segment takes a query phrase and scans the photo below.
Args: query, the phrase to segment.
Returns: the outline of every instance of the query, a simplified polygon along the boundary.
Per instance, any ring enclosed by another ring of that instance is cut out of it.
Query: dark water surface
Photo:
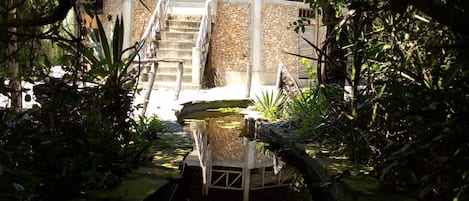
[[[172,181],[158,190],[158,191],[146,199],[144,201],[218,201],[243,201],[243,190],[210,189],[208,195],[202,195],[202,179],[200,167],[186,167],[182,179]],[[278,187],[276,188],[257,190],[251,190],[249,200],[252,201],[287,201],[298,200],[298,193],[287,187]]]
[[[190,167],[185,170],[184,177],[182,184],[176,193],[177,200],[180,201],[241,201],[243,200],[243,191],[241,190],[210,189],[208,195],[202,195],[202,191],[201,170],[196,167]],[[275,188],[260,190],[251,190],[250,195],[250,201],[285,201],[296,200],[296,193],[291,189],[287,187],[279,187]]]

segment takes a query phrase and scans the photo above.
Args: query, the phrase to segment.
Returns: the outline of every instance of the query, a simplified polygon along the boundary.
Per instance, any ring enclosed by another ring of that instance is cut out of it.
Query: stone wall
[[[111,35],[112,29],[118,16],[120,17],[122,14],[122,1],[116,0],[104,0],[103,3],[103,25],[109,38]]]
[[[143,33],[154,9],[158,0],[147,0],[143,2],[151,10],[149,10],[140,2],[132,2],[134,10],[132,11],[131,16],[133,16],[132,20],[132,27],[125,27],[125,29],[132,29],[130,32],[131,36],[130,43],[133,44],[139,40]],[[123,5],[124,0],[105,0],[103,3],[103,9],[102,13],[97,13],[105,29],[108,36],[110,36],[115,23],[117,17],[122,18],[123,14]],[[86,15],[83,10],[84,25],[87,27],[91,27],[97,30],[96,20],[91,19],[90,16]]]
[[[133,29],[131,33],[132,37],[131,41],[132,43],[136,42],[140,39],[143,34],[144,30],[148,24],[153,11],[156,7],[158,0],[148,0],[144,1],[149,9],[145,8],[143,4],[137,1],[135,2],[134,7],[134,13]]]
[[[212,35],[210,69],[215,72],[215,86],[239,84],[245,84],[245,79],[247,65],[251,64],[252,56],[251,50],[252,36],[251,1],[233,0],[225,0],[218,3],[217,13]],[[261,65],[258,71],[254,72],[253,77],[253,84],[274,84],[278,65],[282,62],[293,76],[297,77],[298,70],[299,58],[285,53],[285,52],[298,53],[299,47],[299,36],[295,31],[291,24],[299,19],[299,8],[308,8],[307,4],[285,1],[264,0],[262,4],[261,13]]]
[[[287,54],[284,52],[297,53],[298,49],[298,34],[293,29],[290,24],[298,19],[298,7],[270,4],[264,4],[262,9],[263,21],[263,38],[262,49],[263,67],[266,72],[276,72],[278,66],[280,62],[284,63],[290,73],[296,73],[298,69],[298,57]]]
[[[112,31],[112,27],[113,29],[117,17],[122,15],[122,1],[106,0],[108,1],[103,1],[103,7],[102,12],[96,13],[96,16],[98,16],[108,37],[111,37]],[[98,29],[97,20],[96,22],[95,16],[89,16],[83,9],[82,11],[82,16],[83,24],[86,28],[87,27],[95,29]]]
[[[219,0],[217,7],[216,16],[211,39],[211,51],[209,65],[207,72],[210,72],[214,78],[214,85],[219,86],[245,83],[246,67],[251,63],[252,57],[251,48],[252,38],[251,0]],[[278,0],[263,0],[261,11],[261,64],[256,76],[264,77],[257,80],[266,80],[270,83],[262,83],[265,84],[271,84],[275,82],[276,71],[280,61],[284,64],[295,78],[298,71],[298,62],[299,58],[283,53],[285,52],[298,53],[299,45],[299,37],[293,30],[291,23],[297,20],[300,8],[307,8],[307,4],[295,2]],[[132,3],[134,8],[131,15],[134,16],[130,33],[131,37],[129,43],[132,44],[139,40],[152,13],[138,1]],[[103,13],[101,17],[104,27],[109,34],[117,17],[122,15],[123,5],[124,0],[105,0],[103,6]],[[158,0],[144,0],[145,3],[150,10],[153,10]]]
[[[228,3],[218,2],[216,21],[214,25],[211,40],[211,65],[215,70],[216,77],[215,82],[219,85],[227,84],[226,83],[224,71],[244,71],[250,59],[249,50],[249,24],[250,8],[249,4],[237,3]]]

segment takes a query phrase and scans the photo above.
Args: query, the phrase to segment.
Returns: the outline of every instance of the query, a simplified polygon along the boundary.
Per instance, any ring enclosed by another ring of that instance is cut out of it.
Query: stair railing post
[[[246,74],[246,91],[245,98],[249,98],[251,93],[252,77],[253,66],[250,64],[247,65]]]
[[[200,73],[201,65],[201,48],[198,46],[192,48],[192,83],[198,86],[202,83],[200,83],[201,71]]]
[[[165,6],[163,1],[162,3],[163,5],[160,6],[158,12],[158,18],[159,24],[158,31],[160,31],[164,29],[165,29],[165,25],[164,20],[165,12],[166,4]]]
[[[208,8],[207,9],[207,35],[210,35],[211,34],[211,30],[212,16],[213,1],[210,1],[208,6],[210,7]],[[208,43],[209,37],[206,40],[207,44]]]
[[[147,91],[145,95],[143,106],[142,116],[146,116],[146,113],[149,101],[153,87],[156,76],[156,74],[158,67],[158,61],[157,63],[156,61],[151,63],[151,70],[150,72],[151,74],[149,82],[148,80]]]
[[[212,10],[210,18],[213,19],[210,21],[214,22],[215,18],[214,16],[216,16],[217,6],[218,0],[212,0],[211,12]]]
[[[278,67],[277,70],[276,85],[275,85],[277,90],[280,90],[281,88],[281,81],[282,73],[282,69],[284,65],[282,62],[280,62]]]
[[[176,84],[177,82],[176,86],[176,90],[175,99],[173,100],[178,100],[181,88],[183,73],[183,61],[179,61],[178,64],[177,73]]]

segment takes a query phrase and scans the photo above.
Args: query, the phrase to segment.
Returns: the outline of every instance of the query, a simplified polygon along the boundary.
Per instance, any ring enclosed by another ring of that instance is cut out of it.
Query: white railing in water
[[[199,86],[201,85],[202,76],[204,72],[205,65],[206,63],[209,50],[209,46],[211,34],[213,13],[214,13],[212,9],[216,8],[216,0],[207,0],[205,6],[205,11],[200,24],[197,40],[195,46],[192,50],[192,83]]]

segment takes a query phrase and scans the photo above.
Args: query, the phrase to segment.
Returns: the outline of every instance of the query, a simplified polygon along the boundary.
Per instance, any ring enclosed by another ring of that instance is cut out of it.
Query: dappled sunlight
[[[296,146],[305,149],[305,152],[313,158],[317,160],[329,171],[330,175],[342,174],[345,172],[351,176],[366,175],[370,175],[374,170],[374,168],[370,166],[367,166],[355,163],[352,163],[349,157],[344,155],[337,155],[337,156],[332,153],[325,147],[318,144],[300,144]]]

